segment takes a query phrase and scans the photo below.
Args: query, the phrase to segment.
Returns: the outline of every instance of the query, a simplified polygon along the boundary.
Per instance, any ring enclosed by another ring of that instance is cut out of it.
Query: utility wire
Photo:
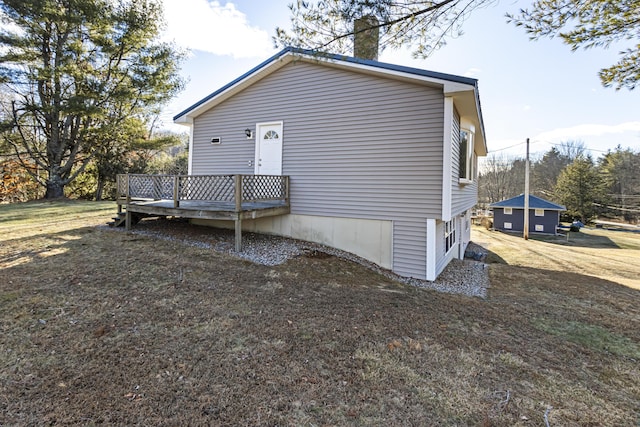
[[[499,149],[488,151],[488,153],[494,153],[500,151],[506,150],[517,146],[522,145],[526,143],[526,141],[524,141],[510,146]]]
[[[490,154],[510,149],[526,143],[525,141],[498,149],[488,151],[487,153]],[[554,143],[549,141],[541,140],[535,140],[530,142],[533,144],[536,143],[545,143],[554,146],[563,146],[563,143]],[[583,147],[585,151],[589,151],[601,153],[608,153],[612,150],[603,150],[595,149],[587,147]]]
[[[549,141],[537,140],[536,141],[532,141],[532,142],[537,143],[537,142],[546,143],[553,146],[562,146],[565,144],[561,143],[554,143]],[[592,151],[596,152],[607,153],[611,151],[609,150],[602,150],[594,149],[587,147],[583,147],[585,151]]]

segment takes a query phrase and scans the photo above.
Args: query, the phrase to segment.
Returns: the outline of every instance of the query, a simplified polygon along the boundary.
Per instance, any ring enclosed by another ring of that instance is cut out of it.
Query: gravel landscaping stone
[[[316,256],[323,254],[334,256],[360,264],[389,278],[416,287],[432,289],[441,292],[466,295],[474,297],[485,298],[490,284],[487,264],[474,260],[485,258],[481,255],[487,251],[471,242],[466,252],[472,259],[459,260],[454,258],[435,281],[430,281],[398,275],[354,254],[319,244],[278,236],[243,232],[242,252],[235,252],[234,232],[230,230],[193,225],[181,220],[145,220],[136,225],[130,232],[160,239],[178,241],[192,246],[215,250],[259,264],[273,266],[284,263],[288,260],[300,256]]]

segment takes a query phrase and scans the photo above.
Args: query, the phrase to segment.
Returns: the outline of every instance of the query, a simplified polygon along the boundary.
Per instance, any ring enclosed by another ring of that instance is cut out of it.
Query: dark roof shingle
[[[529,209],[540,209],[564,211],[567,209],[564,206],[551,202],[533,195],[529,195]],[[490,204],[490,207],[495,208],[517,208],[524,209],[524,194],[520,194],[520,195],[494,203]]]

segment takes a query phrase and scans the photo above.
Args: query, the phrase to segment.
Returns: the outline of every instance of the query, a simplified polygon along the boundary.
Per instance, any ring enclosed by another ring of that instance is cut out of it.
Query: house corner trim
[[[194,126],[192,123],[189,127],[189,137],[188,148],[189,146],[188,155],[188,174],[191,175],[193,170],[193,164],[194,142]]]
[[[450,95],[444,98],[444,113],[443,138],[442,189],[442,221],[450,221],[452,212],[451,204],[452,206],[452,148],[453,134],[452,136],[454,108],[453,99]]]
[[[426,280],[433,281],[436,279],[436,257],[437,259],[436,240],[437,235],[436,226],[436,219],[428,219],[426,224],[427,228],[426,237],[427,248],[426,253]]]

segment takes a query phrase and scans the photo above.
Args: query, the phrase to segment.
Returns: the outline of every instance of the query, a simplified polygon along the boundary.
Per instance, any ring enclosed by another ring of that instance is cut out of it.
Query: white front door
[[[272,122],[270,123],[257,123],[256,128],[255,167],[255,173],[261,175],[282,175],[282,159],[283,137],[283,122]]]

